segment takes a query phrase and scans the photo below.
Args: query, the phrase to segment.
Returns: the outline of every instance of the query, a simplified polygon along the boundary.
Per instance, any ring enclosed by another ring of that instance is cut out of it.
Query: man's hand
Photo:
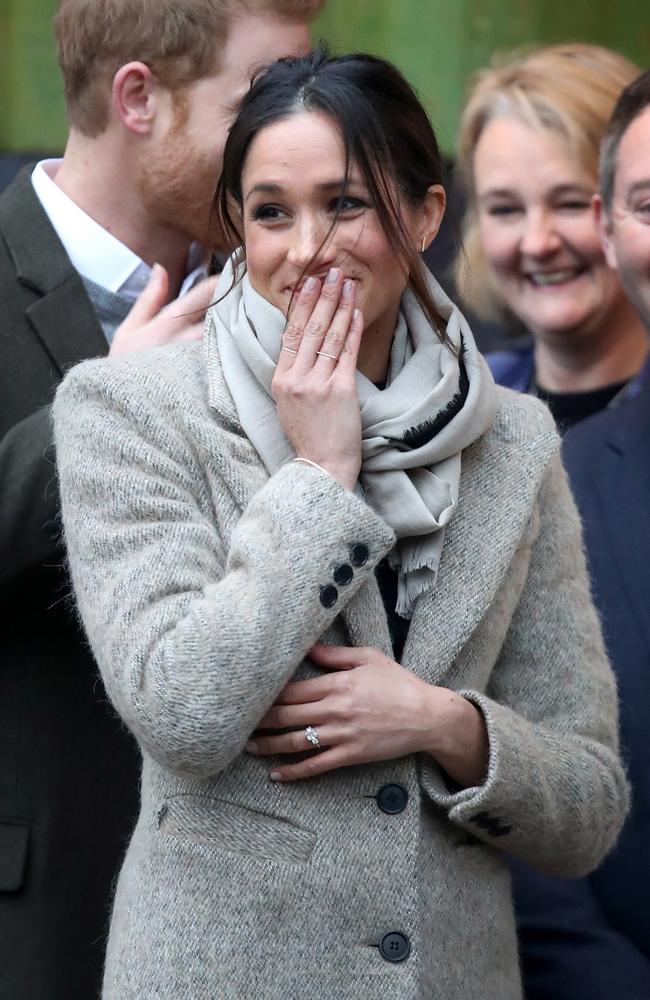
[[[201,340],[203,333],[203,324],[206,311],[213,299],[218,278],[214,276],[201,282],[185,295],[166,305],[169,283],[167,272],[161,265],[155,264],[148,284],[136,301],[128,316],[116,330],[108,355],[115,356],[147,350],[154,347],[171,345],[179,342]]]

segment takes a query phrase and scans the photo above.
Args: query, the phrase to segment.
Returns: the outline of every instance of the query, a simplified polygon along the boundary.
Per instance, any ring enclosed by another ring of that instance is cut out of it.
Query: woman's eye
[[[368,207],[366,202],[362,199],[349,196],[344,196],[336,199],[331,203],[331,210],[340,213],[350,213]]]
[[[279,207],[275,205],[264,204],[256,207],[253,211],[252,218],[257,221],[274,221],[283,218],[285,215],[284,211]]]
[[[495,205],[488,207],[487,212],[488,215],[497,217],[502,216],[507,216],[514,215],[522,210],[516,205],[499,204],[501,205]]]
[[[591,202],[583,199],[571,199],[560,203],[558,207],[564,211],[577,212],[591,209]]]
[[[645,201],[636,206],[635,211],[636,212],[646,217],[646,219],[650,217],[650,201]]]

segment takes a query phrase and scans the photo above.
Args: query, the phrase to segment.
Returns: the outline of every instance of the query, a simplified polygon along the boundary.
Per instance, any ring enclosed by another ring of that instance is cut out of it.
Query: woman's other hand
[[[283,344],[272,385],[272,390],[280,423],[297,456],[316,462],[348,489],[354,489],[361,466],[361,419],[355,379],[357,360],[363,329],[363,316],[354,306],[354,281],[344,278],[339,268],[332,268],[323,284],[315,277],[308,277],[298,296],[283,337]]]
[[[479,786],[486,776],[488,761],[488,737],[483,715],[473,704],[451,690],[428,684],[375,648],[339,647],[317,643],[310,652],[310,659],[333,672],[312,679],[289,683],[259,724],[259,730],[292,729],[296,731],[279,735],[255,734],[245,749],[259,755],[302,753],[312,748],[305,735],[306,726],[315,727],[322,750],[303,761],[276,768],[271,774],[272,779],[286,781],[309,777],[343,766],[392,759],[417,752],[429,752],[450,778],[463,787]]]

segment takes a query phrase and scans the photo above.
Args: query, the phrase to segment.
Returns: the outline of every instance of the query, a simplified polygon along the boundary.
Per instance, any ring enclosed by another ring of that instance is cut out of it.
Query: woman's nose
[[[544,258],[556,252],[563,244],[551,213],[543,211],[529,212],[524,221],[524,227],[520,242],[520,251],[522,255],[539,258]]]
[[[291,238],[291,242],[287,254],[289,262],[293,265],[302,269],[314,262],[317,267],[327,267],[335,256],[334,240],[326,227],[311,222],[294,228]]]

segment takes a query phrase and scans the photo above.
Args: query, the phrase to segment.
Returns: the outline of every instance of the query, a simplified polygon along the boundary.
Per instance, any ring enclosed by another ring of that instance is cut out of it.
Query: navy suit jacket
[[[580,423],[567,434],[564,443],[564,458],[582,517],[595,602],[601,615],[607,647],[618,681],[621,711],[621,744],[633,790],[632,810],[615,850],[589,878],[566,882],[540,875],[520,863],[512,863],[527,1000],[641,1000],[650,996],[650,642],[650,383],[646,383],[636,397]]]
[[[520,392],[529,392],[533,380],[535,371],[534,352],[533,346],[531,342],[486,354],[485,358],[497,383]]]

